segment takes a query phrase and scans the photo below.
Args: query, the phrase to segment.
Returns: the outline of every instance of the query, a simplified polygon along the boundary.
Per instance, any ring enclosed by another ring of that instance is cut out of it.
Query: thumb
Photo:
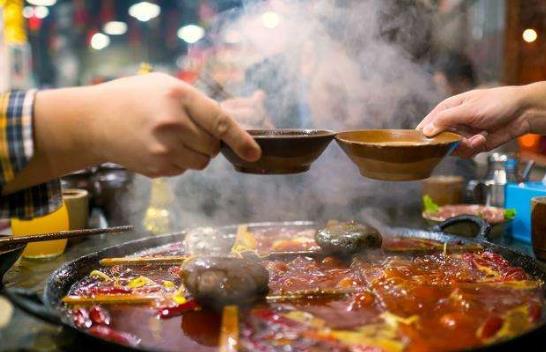
[[[262,90],[257,90],[253,93],[252,98],[252,100],[257,103],[261,103],[265,100],[266,96],[266,93]]]
[[[432,115],[428,124],[423,127],[422,131],[426,136],[431,137],[443,131],[459,126],[476,127],[472,125],[474,119],[474,115],[466,105],[460,105],[455,107],[439,111]]]

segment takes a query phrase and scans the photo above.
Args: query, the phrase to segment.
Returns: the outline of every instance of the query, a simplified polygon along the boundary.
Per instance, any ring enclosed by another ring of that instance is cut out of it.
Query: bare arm
[[[248,160],[257,160],[260,156],[260,149],[253,139],[222,110],[218,104],[192,87],[170,76],[155,73],[149,75],[130,77],[91,87],[71,88],[38,92],[35,100],[34,115],[34,156],[27,166],[3,187],[3,194],[8,194],[61,176],[69,172],[102,162],[109,161],[121,164],[133,171],[152,177],[178,175],[189,169],[203,170],[211,159],[218,153],[220,140],[226,142],[242,157]]]
[[[469,157],[477,153],[490,150],[510,140],[527,133],[546,134],[546,82],[538,82],[523,86],[510,86],[488,89],[480,89],[467,92],[448,98],[436,106],[423,120],[416,128],[428,136],[432,136],[444,130],[454,130],[466,136],[458,151],[459,155]]]

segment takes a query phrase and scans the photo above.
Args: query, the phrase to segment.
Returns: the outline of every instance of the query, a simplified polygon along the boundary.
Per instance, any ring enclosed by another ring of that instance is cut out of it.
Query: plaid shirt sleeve
[[[18,174],[28,163],[32,159],[34,152],[33,129],[33,111],[35,90],[28,91],[13,91],[0,95],[0,190]],[[59,208],[62,203],[61,189],[59,179],[51,182],[45,183],[4,196],[0,196],[0,218],[14,217],[28,219],[50,213]]]

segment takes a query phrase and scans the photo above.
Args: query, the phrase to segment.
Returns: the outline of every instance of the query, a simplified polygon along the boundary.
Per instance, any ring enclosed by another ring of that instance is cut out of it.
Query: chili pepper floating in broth
[[[106,309],[101,306],[97,305],[93,305],[89,310],[89,316],[94,325],[104,325],[109,326],[111,322],[111,318],[109,313]]]
[[[168,319],[174,317],[179,316],[186,312],[195,310],[201,307],[198,304],[195,300],[190,300],[184,303],[169,307],[163,307],[158,310],[158,317],[161,319]]]
[[[90,328],[93,324],[93,322],[90,318],[89,315],[89,311],[84,307],[82,307],[78,306],[73,308],[70,313],[71,313],[72,320],[75,326],[79,328],[84,329]]]

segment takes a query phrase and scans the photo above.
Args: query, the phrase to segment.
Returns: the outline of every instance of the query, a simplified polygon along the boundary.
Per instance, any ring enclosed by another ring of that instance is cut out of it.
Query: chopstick
[[[355,293],[359,291],[357,288],[349,288],[347,289],[317,289],[301,290],[289,292],[284,293],[284,292],[274,295],[270,295],[266,296],[266,301],[269,303],[276,303],[306,299],[336,298]]]
[[[232,305],[223,307],[223,309],[219,347],[219,352],[234,352],[238,351],[239,347],[239,311],[237,306]]]
[[[104,266],[125,265],[129,265],[140,266],[152,264],[157,265],[172,265],[181,264],[191,257],[189,256],[159,256],[155,257],[118,257],[104,258],[99,261],[100,265]],[[274,259],[304,255],[305,256],[319,256],[324,255],[319,252],[313,251],[296,251],[294,252],[278,252],[269,254],[259,258],[262,259]]]
[[[100,265],[104,266],[125,265],[146,265],[150,264],[161,265],[170,265],[181,264],[190,257],[188,256],[162,256],[158,257],[122,257],[104,258],[99,261]]]
[[[62,300],[63,303],[74,305],[75,304],[145,304],[153,302],[161,298],[160,296],[145,295],[123,294],[102,294],[100,295],[95,295],[87,297],[85,296],[77,296],[73,295],[65,296]]]
[[[79,304],[145,304],[153,302],[161,298],[161,296],[153,295],[121,294],[100,294],[91,296],[84,296],[70,295],[63,298],[61,302],[72,305]],[[289,292],[282,292],[276,295],[270,295],[266,296],[267,303],[279,303],[307,299],[336,298],[355,293],[359,291],[357,288],[350,288],[348,289],[317,289],[301,290]],[[227,313],[228,321],[232,321],[237,316],[233,310],[233,306],[226,306],[224,309],[224,314]],[[234,336],[230,333],[225,338]]]
[[[49,233],[43,233],[34,235],[12,236],[0,239],[0,245],[23,244],[31,242],[35,242],[55,240],[75,238],[101,234],[125,232],[133,230],[133,225],[126,225],[124,226],[96,229],[88,229],[64,231]]]
[[[231,99],[235,96],[226,91],[225,87],[215,79],[206,71],[202,71],[198,79],[202,83],[210,90],[213,95],[217,95],[224,100]]]
[[[189,256],[159,256],[155,257],[116,257],[104,258],[99,261],[100,265],[104,266],[125,265],[129,265],[140,266],[152,264],[159,265],[172,265],[181,264],[191,257]],[[325,256],[321,252],[315,251],[295,251],[293,252],[274,252],[259,258],[262,259],[274,259],[298,256]]]

